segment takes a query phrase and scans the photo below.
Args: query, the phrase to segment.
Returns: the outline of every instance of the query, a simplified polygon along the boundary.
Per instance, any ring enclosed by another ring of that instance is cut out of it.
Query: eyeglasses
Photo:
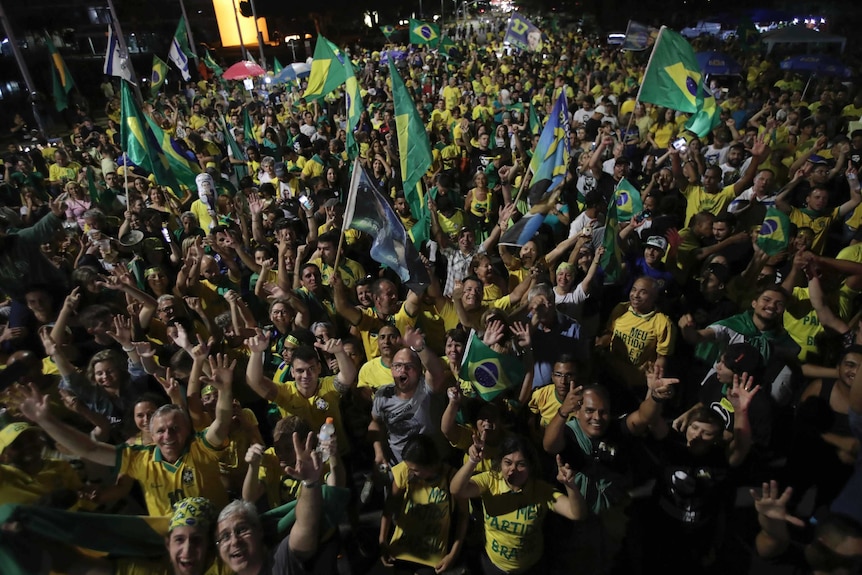
[[[391,363],[391,371],[397,371],[404,370],[406,371],[415,369],[417,367],[412,363]]]
[[[176,307],[172,306],[167,306],[162,308],[158,308],[157,312],[167,313],[174,312]]]
[[[240,524],[232,529],[223,531],[216,539],[216,545],[220,546],[229,542],[232,538],[241,539],[245,538],[251,535],[252,531],[252,527],[247,524]]]
[[[555,377],[562,379],[568,380],[575,379],[576,375],[575,373],[571,372],[559,372],[555,371],[551,373]]]

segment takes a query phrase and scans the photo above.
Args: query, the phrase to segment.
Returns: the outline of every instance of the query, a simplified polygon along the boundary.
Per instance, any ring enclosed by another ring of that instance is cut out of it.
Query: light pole
[[[239,16],[239,11],[237,7],[237,0],[231,0],[232,6],[233,6],[238,35],[238,38],[241,50],[241,57],[244,61],[248,59],[248,55],[246,49],[244,45],[240,23]]]
[[[28,97],[30,101],[35,122],[42,136],[47,136],[44,124],[36,103],[36,90],[25,61],[21,53],[10,23],[0,1],[0,20],[5,31],[21,74],[28,91]]]
[[[266,64],[264,55],[263,40],[262,34],[259,28],[258,23],[255,4],[254,0],[250,0],[250,4],[252,12],[252,16],[254,23],[259,47],[260,57],[260,63],[261,67],[265,70],[266,68]]]

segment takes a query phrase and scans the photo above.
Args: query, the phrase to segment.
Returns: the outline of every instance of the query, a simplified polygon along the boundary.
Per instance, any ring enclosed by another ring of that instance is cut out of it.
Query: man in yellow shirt
[[[166,405],[156,410],[151,419],[150,428],[155,443],[149,446],[113,445],[96,441],[89,436],[58,420],[50,411],[47,395],[43,396],[36,390],[29,391],[20,406],[22,413],[41,427],[52,439],[75,455],[101,465],[118,468],[118,475],[126,475],[139,481],[145,496],[148,512],[152,516],[171,515],[172,505],[187,497],[206,497],[219,509],[228,503],[228,497],[220,478],[218,451],[226,444],[233,414],[233,400],[232,385],[235,360],[229,364],[225,355],[215,358],[209,357],[211,374],[204,382],[219,389],[215,421],[201,434],[193,434],[188,414],[180,406]]]
[[[317,265],[321,272],[321,278],[324,285],[331,286],[331,279],[335,271],[336,255],[338,247],[339,235],[337,231],[330,231],[319,236],[317,243],[318,247],[317,252],[318,256],[308,262]],[[342,257],[338,266],[338,272],[344,284],[351,289],[361,280],[365,277],[365,271],[361,264],[346,257]]]
[[[552,379],[552,384],[543,386],[534,390],[528,405],[530,411],[538,416],[540,426],[543,430],[558,412],[562,406],[571,384],[577,385],[577,366],[574,356],[564,354],[553,364]],[[570,414],[568,418],[572,418],[575,414]]]
[[[445,108],[450,111],[451,111],[457,107],[461,97],[462,91],[457,87],[455,75],[454,75],[449,78],[447,86],[445,86],[441,92],[441,95],[445,103]]]

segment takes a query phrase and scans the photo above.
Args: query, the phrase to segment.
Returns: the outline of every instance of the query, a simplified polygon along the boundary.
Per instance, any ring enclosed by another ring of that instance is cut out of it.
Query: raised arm
[[[207,428],[205,437],[209,444],[216,447],[221,447],[227,442],[233,411],[233,401],[232,384],[237,360],[229,361],[227,354],[219,354],[215,357],[210,357],[209,362],[212,376],[202,380],[207,384],[216,388],[219,392],[215,412],[215,421]]]
[[[291,530],[288,545],[293,554],[301,561],[305,561],[309,559],[316,553],[320,536],[320,526],[323,513],[323,504],[321,482],[324,469],[319,453],[314,449],[315,437],[313,432],[309,432],[303,443],[297,433],[293,434],[294,451],[296,455],[296,460],[294,466],[289,466],[285,468],[286,473],[295,479],[301,481],[302,485],[295,510],[296,516],[296,521]]]
[[[843,216],[852,211],[862,202],[862,195],[860,195],[860,184],[858,178],[858,171],[852,164],[848,164],[845,174],[849,186],[850,198],[839,207],[839,215]]]
[[[678,324],[680,328],[680,332],[683,338],[689,343],[695,345],[707,341],[711,341],[715,339],[716,335],[714,330],[709,328],[697,329],[693,316],[690,314],[684,314],[680,319]]]
[[[753,378],[744,373],[742,377],[735,373],[729,398],[734,410],[734,418],[733,437],[727,448],[728,461],[731,467],[737,467],[742,464],[749,452],[752,444],[750,421],[748,412],[752,398],[760,391],[760,386],[753,385]]]
[[[256,335],[246,340],[245,344],[249,349],[251,353],[247,366],[246,375],[246,382],[252,390],[265,400],[272,401],[277,397],[277,388],[275,382],[263,375],[263,369],[264,353],[269,346],[269,334],[258,329]]]
[[[626,422],[629,431],[636,435],[642,435],[662,414],[662,404],[673,396],[673,385],[679,383],[679,379],[671,378],[664,378],[662,366],[657,363],[647,370],[646,377],[648,390],[646,398],[642,401],[637,411],[627,415]]]
[[[546,452],[553,455],[562,452],[565,446],[565,430],[566,424],[570,416],[580,410],[583,398],[583,386],[577,386],[571,381],[568,392],[556,414],[552,417],[544,431],[543,442],[543,447]]]
[[[792,210],[792,206],[789,201],[790,194],[797,186],[806,174],[804,170],[800,169],[794,173],[794,177],[780,190],[775,199],[775,204],[778,209],[785,213],[789,214]]]
[[[445,372],[443,364],[439,356],[428,347],[426,345],[424,336],[420,330],[408,327],[402,337],[402,344],[417,353],[425,370],[425,379],[428,386],[433,393],[441,393],[445,388]]]
[[[349,300],[346,291],[347,289],[338,273],[334,273],[330,281],[336,312],[346,320],[350,325],[355,326],[359,324],[362,319],[362,314]]]
[[[805,526],[802,520],[789,514],[787,510],[787,505],[792,495],[792,488],[788,487],[780,493],[776,480],[771,481],[763,483],[761,492],[758,494],[754,489],[750,489],[758,515],[760,530],[756,537],[755,544],[758,555],[767,559],[780,555],[787,550],[791,541],[787,524],[789,523],[801,528]]]
[[[338,366],[339,371],[334,380],[334,385],[337,391],[342,394],[346,393],[356,384],[357,378],[357,370],[354,363],[344,350],[342,340],[331,338],[324,343],[315,342],[315,347],[325,353],[330,354],[335,356]]]

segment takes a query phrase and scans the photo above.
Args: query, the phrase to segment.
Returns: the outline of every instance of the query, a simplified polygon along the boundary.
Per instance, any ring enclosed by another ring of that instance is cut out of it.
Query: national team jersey
[[[688,226],[693,216],[700,212],[709,212],[716,216],[719,216],[727,212],[728,207],[732,201],[736,197],[733,185],[726,186],[716,193],[707,193],[702,186],[696,185],[690,185],[682,191],[687,201],[685,221],[685,225]]]
[[[312,397],[307,398],[300,394],[295,381],[289,381],[285,383],[276,383],[277,395],[274,401],[281,412],[282,417],[289,415],[294,415],[300,418],[313,429],[318,429],[324,424],[327,417],[332,417],[336,430],[339,452],[343,454],[347,453],[349,446],[348,439],[344,432],[340,406],[341,394],[334,386],[335,376],[320,377],[317,391]]]
[[[203,497],[209,499],[218,510],[228,504],[227,494],[221,481],[219,465],[219,456],[221,449],[210,445],[205,438],[205,432],[199,432],[193,436],[189,445],[179,459],[173,465],[163,460],[160,450],[156,445],[142,446],[123,445],[117,446],[117,474],[132,477],[140,483],[145,499],[149,515],[154,516],[171,516],[173,504],[188,497]]]
[[[49,459],[44,461],[43,467],[34,477],[13,465],[0,464],[0,505],[7,504],[34,504],[43,497],[56,490],[67,489],[77,492],[82,486],[81,479],[69,463],[62,460]]]
[[[383,385],[392,383],[393,379],[390,367],[384,365],[381,358],[378,357],[365,363],[359,370],[357,387],[362,387],[371,388],[374,392]]]
[[[356,326],[359,331],[368,360],[379,357],[380,353],[377,344],[378,333],[379,329],[385,325],[395,325],[401,334],[405,333],[407,328],[415,326],[417,318],[409,315],[402,304],[398,311],[387,320],[380,319],[373,308],[363,310],[363,316],[360,321]]]
[[[831,212],[825,215],[817,216],[813,216],[798,208],[793,207],[789,215],[789,220],[799,228],[806,227],[810,228],[815,233],[811,248],[812,253],[822,254],[825,246],[826,232],[832,223],[839,215],[839,207],[834,208]]]
[[[562,406],[562,400],[557,397],[555,385],[549,384],[534,390],[528,404],[530,411],[540,416],[540,423],[542,428],[546,427],[557,413]],[[574,418],[574,413],[571,413],[569,419]]]
[[[627,303],[620,303],[613,311],[609,320],[609,326],[612,333],[611,351],[616,355],[627,357],[630,363],[636,367],[643,367],[647,362],[654,361],[658,355],[667,356],[673,352],[674,342],[673,324],[665,314],[656,311],[646,314],[639,314],[633,311]]]

